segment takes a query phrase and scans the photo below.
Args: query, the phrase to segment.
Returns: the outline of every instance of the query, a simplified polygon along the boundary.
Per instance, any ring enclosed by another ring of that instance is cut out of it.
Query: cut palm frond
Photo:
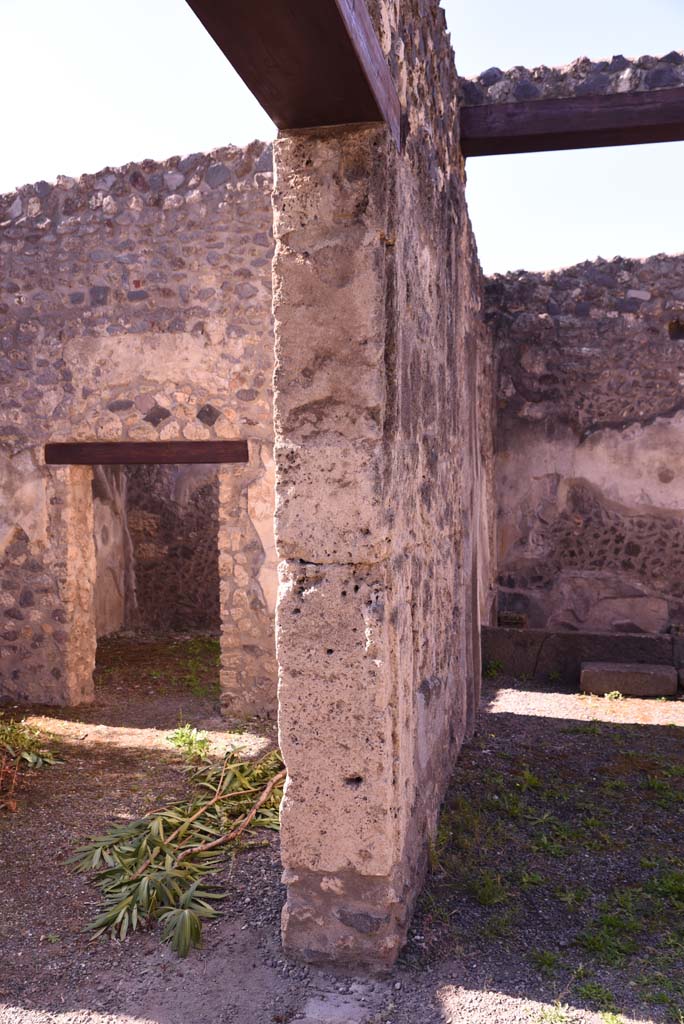
[[[201,944],[202,922],[219,915],[210,902],[223,899],[227,894],[202,888],[202,883],[220,864],[225,847],[237,847],[243,835],[257,829],[279,829],[279,808],[286,774],[280,754],[277,750],[258,762],[239,761],[236,754],[229,754],[221,765],[206,766],[192,773],[200,794],[193,800],[158,809],[130,824],[113,827],[106,835],[94,837],[70,859],[80,872],[95,871],[104,898],[101,912],[89,926],[97,936],[107,932],[123,940],[128,934],[157,920],[162,921],[162,937],[181,957]]]

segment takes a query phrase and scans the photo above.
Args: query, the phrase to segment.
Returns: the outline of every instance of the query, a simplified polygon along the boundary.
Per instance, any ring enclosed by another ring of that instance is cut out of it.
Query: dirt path
[[[684,701],[615,701],[531,690],[506,679],[488,683],[477,735],[463,750],[451,785],[433,855],[433,869],[400,965],[388,979],[347,978],[285,962],[279,947],[278,928],[282,899],[277,838],[226,866],[221,881],[230,892],[223,919],[205,929],[205,947],[180,962],[152,933],[126,941],[89,943],[81,930],[97,908],[97,892],[88,879],[72,874],[63,862],[81,838],[188,791],[180,759],[165,739],[180,717],[209,731],[219,751],[238,744],[254,754],[274,743],[274,730],[223,722],[217,715],[215,648],[188,639],[174,646],[123,642],[102,651],[97,703],[83,712],[30,709],[32,719],[57,735],[64,766],[34,774],[21,794],[18,813],[0,818],[1,939],[0,1024],[280,1024],[296,1020],[312,1024],[546,1024],[640,1022],[682,1024],[684,1012]]]

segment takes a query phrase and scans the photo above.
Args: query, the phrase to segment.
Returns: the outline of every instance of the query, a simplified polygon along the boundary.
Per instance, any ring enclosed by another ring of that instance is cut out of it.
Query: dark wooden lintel
[[[124,442],[54,443],[45,445],[45,461],[47,465],[117,465],[150,464],[206,464],[245,463],[249,461],[248,443],[244,440],[228,440],[230,441]]]
[[[386,122],[397,145],[401,145],[401,110],[398,95],[364,0],[188,0],[189,5],[248,87],[280,129],[291,129],[381,121]]]
[[[553,99],[463,107],[460,116],[462,153],[467,157],[630,145],[684,140],[684,86],[656,91]]]

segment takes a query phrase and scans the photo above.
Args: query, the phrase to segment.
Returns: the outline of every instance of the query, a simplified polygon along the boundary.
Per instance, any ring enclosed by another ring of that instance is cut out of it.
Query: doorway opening
[[[101,653],[107,648],[107,638],[157,641],[160,635],[188,644],[192,662],[187,675],[193,685],[201,685],[210,662],[214,691],[220,685],[221,710],[230,717],[274,717],[276,672],[273,622],[277,574],[273,531],[274,459],[269,443],[240,441],[134,443],[67,443],[46,445],[45,462],[63,495],[59,500],[58,530],[64,537],[64,606],[60,609],[66,664],[62,693],[52,703],[75,704],[92,701],[95,649],[99,636]]]
[[[179,715],[187,717],[191,704],[197,714],[220,698],[220,645],[221,623],[219,568],[219,466],[210,464],[135,464],[93,466],[93,535],[95,555],[94,607],[97,649],[94,679],[97,700],[105,698],[104,690],[117,690],[126,703],[140,704],[140,713],[153,701],[162,717],[167,717],[161,706],[169,699],[178,703]]]

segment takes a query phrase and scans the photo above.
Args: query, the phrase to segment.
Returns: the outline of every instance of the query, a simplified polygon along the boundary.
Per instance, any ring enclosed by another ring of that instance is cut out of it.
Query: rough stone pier
[[[281,561],[277,632],[280,673],[280,736],[289,776],[282,814],[282,856],[289,893],[283,919],[285,949],[308,959],[379,966],[392,964],[404,941],[413,905],[424,875],[427,847],[454,757],[474,723],[479,691],[479,627],[490,613],[490,527],[488,511],[491,395],[489,344],[481,313],[480,275],[465,204],[463,166],[450,133],[456,116],[458,86],[441,10],[431,3],[370,4],[401,97],[411,97],[405,149],[400,155],[385,126],[284,132],[275,146],[275,308],[276,536]]]

